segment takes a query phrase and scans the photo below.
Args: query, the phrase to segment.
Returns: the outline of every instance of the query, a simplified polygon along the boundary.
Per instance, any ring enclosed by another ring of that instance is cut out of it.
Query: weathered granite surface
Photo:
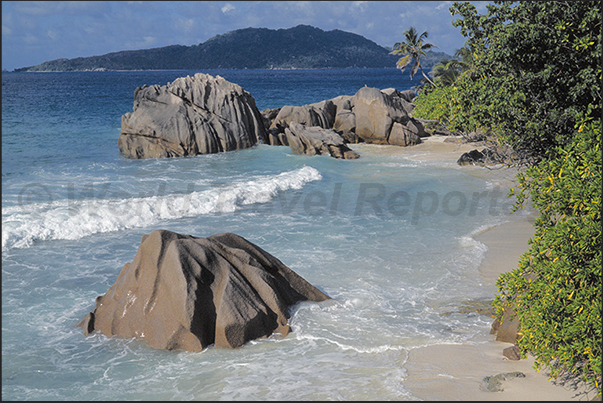
[[[119,151],[128,158],[157,158],[196,155],[243,149],[262,143],[273,145],[291,145],[287,131],[294,122],[307,128],[316,127],[332,131],[346,143],[369,143],[408,146],[421,143],[421,138],[430,135],[420,119],[412,118],[414,90],[400,92],[392,87],[382,90],[365,86],[354,95],[343,95],[311,104],[299,106],[286,105],[282,107],[258,111],[253,97],[236,84],[229,82],[219,76],[215,77],[197,72],[193,77],[182,77],[164,86],[155,85],[138,87],[135,92],[133,111],[123,115],[121,133],[118,142]],[[340,150],[329,153],[337,158],[357,158],[352,150],[344,150],[333,135],[329,133],[330,142]],[[324,147],[315,144],[311,147],[308,139],[302,153],[310,155]],[[298,142],[293,145],[297,153],[300,149]]]
[[[317,126],[323,128],[332,128],[335,119],[336,107],[334,103],[330,100],[326,100],[321,102],[300,106],[296,106],[286,105],[281,108],[269,127],[271,129],[278,129],[282,131],[289,127],[290,123],[294,122],[302,124],[308,127]]]
[[[425,128],[422,121],[411,116],[414,106],[411,101],[414,97],[414,92],[410,90],[401,92],[392,88],[382,90],[370,87],[363,87],[354,96],[342,95],[334,98],[311,104],[299,106],[291,106],[287,105],[277,109],[268,109],[263,111],[264,121],[271,134],[270,144],[278,145],[283,144],[279,137],[279,133],[283,133],[293,122],[302,124],[309,128],[315,126],[325,129],[332,129],[340,135],[346,143],[357,143],[362,142],[380,144],[388,144],[402,146],[408,146],[421,143],[421,138],[431,135]]]
[[[363,87],[354,96],[354,112],[356,124],[355,133],[363,141],[368,143],[407,146],[421,143],[421,138],[429,135],[421,123],[410,116],[413,106],[401,96],[396,90],[390,91],[382,91],[376,88],[368,87]]]
[[[121,153],[128,158],[158,158],[204,154],[248,148],[266,140],[266,131],[263,120],[252,96],[238,85],[230,82],[219,76],[198,73],[191,77],[181,77],[163,86],[156,85],[139,87],[135,90],[133,111],[122,115],[121,134],[118,140],[118,146]]]
[[[251,340],[269,336],[275,332],[286,336],[290,330],[288,322],[290,306],[302,301],[323,301],[330,298],[287,267],[279,260],[256,245],[237,235],[230,233],[218,234],[203,238],[180,234],[165,230],[156,230],[142,237],[141,245],[132,262],[124,265],[116,281],[105,294],[96,298],[96,307],[79,324],[86,334],[101,332],[108,336],[144,339],[151,347],[159,349],[180,349],[198,352],[209,346],[236,348]]]
[[[316,155],[328,155],[335,158],[342,159],[354,159],[359,158],[359,155],[348,147],[341,136],[332,129],[324,129],[317,126],[309,127],[295,122],[291,122],[288,128],[284,129],[287,138],[287,142],[293,153],[311,156]]]

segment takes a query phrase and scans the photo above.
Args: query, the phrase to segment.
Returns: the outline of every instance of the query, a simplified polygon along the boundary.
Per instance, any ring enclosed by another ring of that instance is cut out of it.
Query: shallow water
[[[356,160],[339,160],[322,156],[309,157],[292,154],[289,148],[263,145],[241,151],[176,159],[127,160],[117,150],[121,114],[131,111],[135,87],[144,84],[163,84],[193,72],[3,73],[2,146],[2,396],[4,400],[353,400],[417,400],[404,385],[407,351],[418,346],[447,343],[479,343],[486,340],[492,319],[483,315],[450,313],[469,299],[492,299],[495,287],[481,283],[477,270],[487,248],[470,236],[483,229],[518,217],[510,216],[499,173],[482,174],[479,167],[458,167],[454,162],[422,161],[389,146],[351,145],[362,157]],[[233,351],[211,347],[200,353],[153,350],[140,341],[110,338],[97,334],[86,337],[76,325],[94,306],[94,300],[114,283],[123,265],[133,259],[143,235],[160,228],[197,236],[233,231],[261,247],[334,299],[323,303],[301,303],[291,309],[292,334],[255,341]],[[404,90],[414,86],[395,69],[260,71],[207,71],[237,83],[253,95],[259,108],[306,104],[345,94],[352,95],[363,85]]]

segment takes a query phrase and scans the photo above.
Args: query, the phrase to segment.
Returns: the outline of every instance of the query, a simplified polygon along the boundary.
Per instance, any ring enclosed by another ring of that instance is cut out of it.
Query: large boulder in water
[[[135,91],[133,111],[122,115],[121,134],[118,140],[118,146],[121,153],[130,158],[157,158],[205,154],[244,149],[265,141],[266,132],[261,115],[252,96],[238,85],[230,82],[219,76],[198,73],[191,77],[182,77],[164,86],[155,85],[138,87]]]
[[[230,233],[218,234],[205,238],[179,234],[165,230],[156,230],[142,238],[140,247],[132,262],[125,264],[116,281],[103,296],[96,297],[96,308],[79,323],[85,334],[98,331],[110,336],[144,339],[151,347],[159,349],[180,349],[197,352],[212,344],[218,347],[236,348],[251,340],[268,336],[274,333],[285,335],[289,332],[289,307],[301,301],[323,301],[330,298],[298,275],[273,256],[240,236]]]

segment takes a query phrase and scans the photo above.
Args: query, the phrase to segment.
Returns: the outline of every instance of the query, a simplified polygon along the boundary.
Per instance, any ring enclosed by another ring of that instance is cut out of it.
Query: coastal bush
[[[517,179],[517,208],[530,199],[540,214],[535,222],[536,231],[516,270],[501,275],[497,282],[499,292],[494,301],[498,319],[502,321],[503,307],[509,304],[515,307],[521,336],[518,342],[523,354],[531,353],[535,357],[536,367],[549,366],[554,377],[564,373],[578,375],[601,391],[602,340],[601,327],[602,293],[601,250],[601,79],[601,9],[598,1],[567,2],[563,1],[495,1],[486,5],[487,13],[481,16],[470,2],[455,2],[449,11],[460,18],[453,23],[467,39],[466,45],[471,51],[473,66],[448,87],[422,88],[416,100],[415,117],[440,120],[450,131],[469,132],[479,130],[495,138],[498,144],[510,146],[517,158],[512,164],[523,168]]]
[[[521,258],[517,269],[500,275],[497,281],[499,292],[494,302],[498,317],[502,318],[504,302],[513,304],[520,323],[520,337],[517,343],[523,352],[531,352],[536,358],[537,369],[544,365],[551,366],[551,374],[555,377],[564,372],[579,375],[586,381],[596,386],[601,394],[602,359],[602,299],[601,186],[601,120],[581,124],[570,145],[558,149],[559,158],[543,161],[518,175],[517,209],[529,198],[540,213],[535,222],[536,231],[529,250]]]
[[[466,46],[471,51],[473,66],[453,84],[454,97],[446,98],[445,90],[438,91],[425,88],[418,95],[415,116],[422,118],[424,113],[438,111],[433,107],[424,107],[427,95],[440,96],[441,109],[452,130],[468,132],[480,126],[498,137],[499,143],[510,145],[524,162],[531,165],[544,158],[553,158],[558,145],[562,146],[570,143],[576,123],[587,117],[601,117],[601,16],[600,3],[595,1],[569,2],[530,2],[495,1],[487,6],[488,14],[480,15],[473,4],[455,2],[449,11],[460,18],[452,22],[467,39]]]
[[[469,74],[463,74],[452,86],[438,86],[421,89],[414,102],[416,106],[413,112],[414,117],[431,120],[437,119],[451,132],[467,133],[478,131],[489,133],[495,132],[491,116],[494,110],[500,109],[500,105],[476,101],[484,98],[489,88],[494,88],[491,83],[494,80],[473,80]],[[498,89],[499,92],[505,89]]]

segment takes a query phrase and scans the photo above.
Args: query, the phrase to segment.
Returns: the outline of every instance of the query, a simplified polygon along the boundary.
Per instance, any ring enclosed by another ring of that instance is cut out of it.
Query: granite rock
[[[292,121],[290,125],[285,131],[287,141],[293,153],[311,156],[316,155],[328,155],[335,158],[342,159],[354,159],[359,158],[359,155],[348,147],[341,136],[332,129],[324,129],[320,127],[309,127]]]
[[[133,111],[122,115],[121,134],[118,140],[118,146],[121,153],[128,158],[158,158],[195,155],[237,150],[251,147],[266,140],[266,132],[262,116],[256,106],[254,98],[238,85],[230,82],[219,76],[198,73],[191,77],[181,77],[163,86],[156,85],[139,87],[135,90]]]
[[[96,307],[79,324],[86,334],[99,332],[111,337],[140,338],[156,349],[179,349],[198,352],[209,346],[236,348],[251,340],[267,337],[277,332],[284,336],[290,332],[288,321],[290,306],[303,301],[324,301],[330,298],[287,267],[279,260],[256,245],[235,234],[223,233],[204,238],[180,234],[165,230],[156,230],[142,237],[141,245],[132,262],[124,265],[116,281],[105,294],[96,298]]]

